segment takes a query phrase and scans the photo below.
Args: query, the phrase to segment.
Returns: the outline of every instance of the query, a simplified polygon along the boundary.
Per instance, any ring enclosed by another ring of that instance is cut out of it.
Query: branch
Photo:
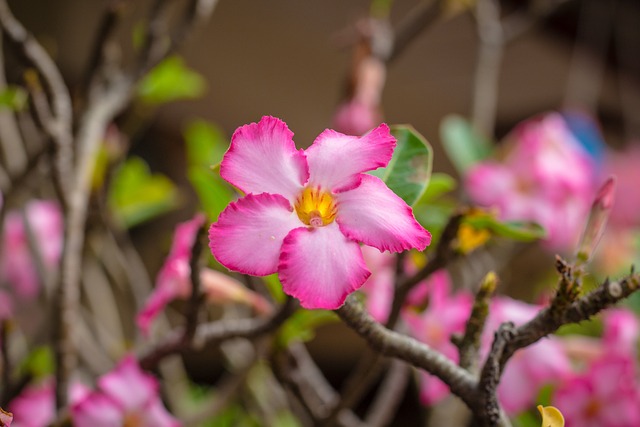
[[[366,340],[370,346],[384,355],[397,358],[402,360],[435,375],[450,387],[451,391],[462,399],[468,406],[473,407],[475,400],[475,380],[469,372],[458,366],[445,356],[426,345],[406,336],[390,330],[374,321],[354,299],[348,298],[344,305],[335,311],[346,324]]]

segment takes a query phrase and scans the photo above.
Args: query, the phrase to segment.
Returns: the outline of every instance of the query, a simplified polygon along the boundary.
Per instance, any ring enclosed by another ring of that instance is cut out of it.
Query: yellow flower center
[[[337,212],[337,207],[335,202],[330,193],[320,190],[319,188],[305,187],[296,200],[295,207],[296,212],[299,218],[304,224],[315,227],[325,226],[331,223],[335,220]]]

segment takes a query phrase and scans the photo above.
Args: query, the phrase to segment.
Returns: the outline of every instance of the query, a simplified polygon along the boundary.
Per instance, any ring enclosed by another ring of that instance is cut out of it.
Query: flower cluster
[[[597,164],[566,119],[558,113],[552,113],[524,122],[512,132],[505,143],[506,154],[502,160],[487,160],[473,166],[468,172],[465,179],[465,187],[473,201],[479,205],[497,208],[501,218],[506,220],[535,221],[544,227],[547,232],[546,245],[554,250],[571,250],[575,248],[592,200],[596,184]]]

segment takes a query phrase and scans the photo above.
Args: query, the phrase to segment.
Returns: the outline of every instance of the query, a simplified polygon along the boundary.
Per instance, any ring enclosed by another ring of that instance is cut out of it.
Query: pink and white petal
[[[88,395],[83,399],[72,405],[71,410],[71,414],[74,426],[79,427],[121,427],[124,423],[124,412],[114,401],[104,394],[96,391]]]
[[[290,199],[294,198],[309,177],[308,168],[303,150],[297,150],[293,141],[293,134],[284,122],[274,117],[265,116],[257,123],[252,123],[241,127],[236,130],[232,137],[230,146],[221,163],[220,173],[223,178],[244,192],[258,194],[263,192],[282,195]]]
[[[180,427],[181,423],[166,410],[159,398],[154,400],[142,411],[140,411],[139,416],[141,419],[140,427]]]
[[[310,147],[305,151],[310,173],[309,182],[326,190],[337,192],[343,191],[357,186],[360,181],[360,173],[386,166],[391,158],[396,144],[396,139],[391,135],[387,124],[382,124],[362,137],[350,136],[328,129],[322,132]]]
[[[24,427],[44,427],[50,425],[55,419],[56,412],[55,407],[55,395],[54,384],[51,379],[40,384],[25,388],[20,395],[19,395],[10,402],[7,409],[13,414],[14,418],[13,426]]]
[[[217,223],[212,224],[209,231],[210,248],[215,258],[223,265],[228,268],[242,273],[260,276],[272,274],[277,271],[278,261],[283,240],[292,229],[305,226],[299,219],[288,201],[282,196],[263,193],[256,195],[250,194],[229,205],[220,215]]]
[[[134,357],[131,355],[126,355],[120,362],[115,369],[104,375],[98,379],[98,384],[105,394],[115,401],[121,408],[127,412],[145,407],[153,399],[157,398],[158,394],[159,385],[156,379],[148,373],[142,371]]]
[[[399,252],[413,248],[424,250],[431,240],[431,234],[420,225],[415,219],[411,208],[399,197],[389,189],[383,181],[376,177],[369,175],[362,175],[361,185],[353,189],[336,195],[338,207],[337,221],[341,230],[347,237],[383,251]]]
[[[285,293],[299,299],[303,307],[311,309],[337,309],[343,304],[347,296],[361,287],[370,274],[365,264],[359,245],[345,237],[336,225],[333,223],[324,227],[314,228],[299,228],[291,231],[284,240],[278,268],[279,276]]]

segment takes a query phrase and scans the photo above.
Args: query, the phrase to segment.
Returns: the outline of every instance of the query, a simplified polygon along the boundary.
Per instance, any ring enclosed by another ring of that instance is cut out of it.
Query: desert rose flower
[[[159,383],[153,376],[142,371],[132,356],[126,356],[115,369],[99,378],[98,383],[99,389],[87,394],[72,405],[71,410],[74,427],[101,427],[124,426],[149,427],[176,427],[181,425],[164,407],[159,396]]]
[[[547,230],[546,246],[555,250],[573,250],[584,225],[594,194],[596,167],[594,160],[576,137],[560,114],[552,113],[520,124],[507,139],[507,155],[502,161],[492,160],[482,162],[472,167],[465,178],[465,186],[472,200],[482,206],[497,207],[501,218],[507,220],[528,220],[537,222]]]
[[[222,161],[220,171],[223,178],[247,195],[229,205],[209,230],[210,248],[217,260],[227,268],[247,274],[261,276],[278,273],[285,293],[298,298],[304,308],[336,309],[341,306],[348,295],[358,289],[370,275],[362,256],[359,243],[394,252],[415,248],[422,250],[430,243],[431,234],[417,223],[410,208],[378,178],[363,173],[387,165],[395,147],[395,140],[384,123],[362,137],[348,136],[329,129],[322,132],[307,150],[296,150],[292,133],[282,120],[264,116],[259,122],[240,127],[233,135],[230,147]]]
[[[0,264],[0,273],[13,287],[18,295],[24,298],[33,298],[38,294],[40,287],[40,282],[29,243],[28,230],[31,230],[45,268],[54,269],[58,263],[61,254],[63,241],[63,221],[60,208],[55,202],[35,200],[28,203],[23,211],[11,211],[7,213],[4,225],[3,253]],[[25,225],[25,217],[27,221],[29,229]]]

